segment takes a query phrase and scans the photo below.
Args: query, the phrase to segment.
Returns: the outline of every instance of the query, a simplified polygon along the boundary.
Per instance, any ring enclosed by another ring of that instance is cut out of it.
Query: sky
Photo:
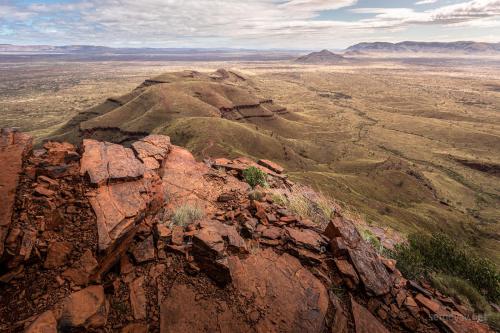
[[[59,45],[99,45],[117,47],[180,47],[276,49],[341,49],[356,43],[377,41],[396,42],[408,40],[425,41],[446,41],[469,40],[489,42],[500,42],[500,0],[44,0],[0,0],[0,43],[24,45],[38,44]]]

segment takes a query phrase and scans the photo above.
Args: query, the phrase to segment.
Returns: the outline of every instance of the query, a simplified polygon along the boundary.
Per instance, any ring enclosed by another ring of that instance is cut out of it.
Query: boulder
[[[57,322],[53,312],[49,310],[43,313],[26,329],[25,333],[58,333],[57,326]]]
[[[355,329],[355,333],[389,333],[389,331],[381,324],[377,318],[373,315],[364,307],[356,302],[352,296],[351,299],[352,314],[354,319]]]
[[[254,326],[257,332],[323,332],[325,328],[325,318],[328,308],[328,294],[323,284],[306,269],[300,263],[297,259],[287,254],[279,255],[269,248],[251,255],[245,259],[241,259],[235,256],[229,258],[229,267],[234,287],[243,299],[250,300],[260,309],[261,314]]]
[[[107,320],[108,308],[104,292],[104,288],[100,285],[94,285],[96,286],[91,286],[70,295],[64,302],[59,323],[59,327],[63,329],[67,329],[80,327],[85,329],[101,327],[105,325]]]

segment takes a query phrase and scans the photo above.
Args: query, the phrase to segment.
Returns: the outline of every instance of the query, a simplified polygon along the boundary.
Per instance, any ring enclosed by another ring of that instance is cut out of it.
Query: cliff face
[[[187,150],[171,145],[168,137],[153,135],[140,139],[128,148],[115,144],[85,139],[80,149],[70,144],[49,142],[40,150],[30,151],[29,136],[7,130],[2,132],[0,151],[0,196],[2,200],[0,282],[0,332],[52,332],[65,331],[178,332],[377,332],[401,331],[424,332],[489,332],[488,327],[465,318],[460,306],[432,289],[404,279],[391,260],[382,258],[361,237],[354,224],[337,211],[326,228],[294,214],[278,203],[264,190],[253,192],[242,179],[242,171],[253,166],[268,174],[270,187],[290,192],[296,190],[280,166],[270,161],[254,162],[245,158],[197,162]]]

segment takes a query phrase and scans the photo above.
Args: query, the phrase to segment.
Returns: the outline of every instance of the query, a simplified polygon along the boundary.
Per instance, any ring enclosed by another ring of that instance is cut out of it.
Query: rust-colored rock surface
[[[26,329],[25,333],[58,333],[57,326],[57,322],[53,312],[49,310],[43,313]]]
[[[0,129],[0,208],[0,259],[4,251],[4,244],[12,218],[14,203],[20,175],[23,171],[22,166],[24,160],[31,149],[32,143],[32,138],[28,135],[13,129]]]
[[[81,175],[87,174],[92,184],[99,185],[109,181],[125,180],[134,179],[142,177],[145,171],[145,167],[135,156],[131,149],[115,144],[87,139],[83,143],[83,147],[84,153],[81,160]]]
[[[0,193],[11,202],[9,217],[1,228],[4,254],[0,259],[0,332],[126,332],[130,333],[159,332],[365,332],[374,333],[397,332],[492,332],[487,325],[467,319],[474,315],[471,310],[438,292],[422,281],[407,281],[398,270],[395,261],[383,258],[361,238],[354,224],[340,215],[332,219],[325,230],[318,224],[295,214],[274,199],[274,189],[291,196],[296,189],[279,167],[270,161],[256,163],[247,158],[207,160],[199,162],[185,149],[171,145],[169,138],[161,135],[145,136],[127,148],[116,144],[86,140],[80,148],[66,143],[48,142],[40,149],[30,152],[28,139],[25,146],[11,144],[23,136],[13,131],[2,132],[4,155],[8,150],[14,166],[11,179],[0,178],[14,190]],[[253,165],[268,173],[269,188],[252,191],[244,181],[240,171]]]
[[[199,297],[196,290],[189,286],[177,284],[172,287],[172,290],[167,298],[161,305],[161,312],[160,333],[167,333],[190,332],[195,333],[210,332],[227,333],[240,332],[242,333],[254,331],[242,319],[239,315],[231,310],[226,302],[217,301],[216,299]]]
[[[351,299],[352,313],[353,315],[356,333],[389,333],[389,331],[380,323],[378,319],[371,314],[366,308],[360,305],[352,298]]]
[[[337,217],[330,222],[325,231],[325,235],[332,240],[333,252],[337,246],[334,242],[337,238],[341,238],[343,243],[347,244],[346,250],[350,259],[366,289],[376,295],[383,295],[389,292],[393,283],[393,278],[388,272],[386,268],[371,245],[364,241],[355,226],[349,221],[343,218]]]
[[[229,265],[233,283],[242,297],[254,300],[262,315],[255,327],[258,332],[323,332],[325,325],[325,318],[328,308],[328,294],[323,284],[301,265],[297,259],[287,254],[279,255],[269,249],[253,255],[246,259],[241,260],[236,257],[229,257]]]
[[[97,328],[105,325],[107,320],[108,308],[105,296],[103,286],[91,286],[87,288],[72,294],[65,300],[60,319],[59,320],[59,326],[63,328],[74,328],[78,327],[87,328]]]

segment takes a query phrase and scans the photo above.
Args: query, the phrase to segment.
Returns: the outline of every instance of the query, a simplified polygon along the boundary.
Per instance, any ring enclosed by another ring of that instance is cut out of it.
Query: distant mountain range
[[[227,61],[238,60],[242,61],[251,60],[257,61],[274,60],[287,60],[294,59],[300,55],[301,51],[284,50],[258,50],[227,48],[116,48],[100,46],[84,45],[53,46],[49,45],[22,45],[0,44],[0,56],[3,60],[32,59],[55,59],[53,58],[68,60],[131,60],[140,61],[144,60],[167,61]]]
[[[341,54],[335,53],[325,50],[308,54],[297,58],[304,51],[296,50],[259,50],[228,48],[115,48],[102,46],[80,45],[53,46],[49,45],[22,45],[0,44],[0,57],[21,55],[32,57],[50,57],[56,56],[74,59],[89,58],[107,60],[105,59],[138,60],[142,59],[165,60],[289,60],[294,59],[298,63],[304,63],[329,64],[343,62],[349,62],[354,57],[359,57],[372,54],[399,54],[404,55],[433,54],[456,55],[460,54],[471,55],[500,55],[500,43],[488,43],[468,41],[446,42],[424,42],[407,41],[398,43],[381,42],[361,43],[349,47]]]
[[[352,46],[346,49],[346,55],[359,55],[363,53],[423,53],[470,54],[496,54],[500,53],[500,43],[487,43],[468,41],[446,42],[424,42],[404,41],[406,42],[394,43],[384,42],[360,43]]]

